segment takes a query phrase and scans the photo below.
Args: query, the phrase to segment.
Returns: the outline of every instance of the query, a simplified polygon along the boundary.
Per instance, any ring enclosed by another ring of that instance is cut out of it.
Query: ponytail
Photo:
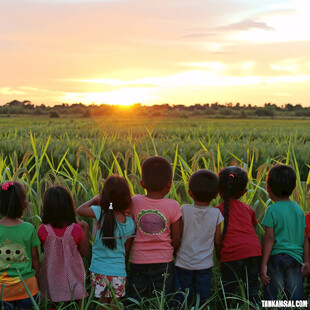
[[[235,178],[235,175],[231,173],[228,177],[227,180],[225,196],[224,205],[224,221],[223,238],[225,237],[228,228],[229,220],[229,202],[231,194],[231,183],[233,178]]]
[[[116,223],[116,220],[114,216],[113,205],[112,203],[108,203],[107,201],[103,201],[101,213],[99,221],[101,223],[103,217],[103,221],[100,233],[100,237],[102,238],[102,243],[107,247],[113,251],[116,247],[116,242],[114,238],[113,240]],[[106,237],[111,237],[107,239],[103,239]]]

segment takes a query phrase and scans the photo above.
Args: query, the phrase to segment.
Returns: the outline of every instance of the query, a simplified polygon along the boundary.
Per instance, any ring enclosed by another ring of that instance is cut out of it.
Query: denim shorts
[[[301,271],[301,264],[291,256],[285,253],[281,253],[270,256],[267,266],[267,274],[270,278],[270,282],[264,288],[264,295],[266,300],[274,300],[282,298],[292,300],[300,300],[304,299],[303,279]]]

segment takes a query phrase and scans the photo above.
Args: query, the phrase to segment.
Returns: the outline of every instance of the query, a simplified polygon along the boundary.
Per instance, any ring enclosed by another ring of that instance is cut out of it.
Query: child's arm
[[[77,212],[80,216],[96,218],[95,214],[91,208],[91,206],[95,205],[99,205],[100,201],[100,196],[98,195],[88,201],[84,203],[77,208]]]
[[[262,260],[260,270],[260,275],[261,281],[263,285],[267,285],[269,283],[270,279],[270,278],[267,274],[267,265],[274,243],[274,232],[273,228],[272,228],[265,226],[265,233],[263,241],[262,250]]]
[[[214,240],[214,244],[216,253],[217,260],[220,260],[221,252],[222,239],[221,232],[221,223],[217,225],[216,228]]]
[[[40,265],[38,251],[37,247],[32,247],[31,250],[32,262],[32,266],[35,270],[36,272],[35,276],[38,282],[39,275]]]
[[[183,230],[183,222],[181,216],[176,222],[171,225],[171,235],[172,241],[171,243],[174,248],[174,252],[176,252],[179,248],[180,247]]]
[[[132,248],[133,238],[128,238],[125,244],[125,253],[126,251],[125,261],[126,267],[128,264],[130,254],[131,246]]]
[[[86,257],[88,255],[89,245],[89,228],[88,224],[84,221],[77,221],[77,222],[81,227],[83,230],[83,237],[82,241],[78,244],[78,249],[82,257]]]
[[[309,258],[310,260],[309,245],[309,240],[306,229],[305,228],[304,235],[304,250],[303,261],[304,263],[302,267],[302,272],[303,276],[307,276],[309,274],[310,270],[310,263]]]

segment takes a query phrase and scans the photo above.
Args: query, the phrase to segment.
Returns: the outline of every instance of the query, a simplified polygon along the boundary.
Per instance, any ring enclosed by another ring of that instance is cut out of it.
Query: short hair
[[[72,196],[69,190],[62,186],[50,186],[45,192],[43,198],[42,223],[47,224],[53,224],[54,227],[60,228],[71,224],[76,222],[76,217],[75,208]]]
[[[163,190],[168,184],[172,179],[173,175],[172,166],[168,160],[160,156],[152,156],[144,161],[142,165],[142,180],[144,184],[146,189],[157,192]]]
[[[21,183],[17,182],[10,182],[1,184],[0,191],[0,214],[9,218],[14,219],[22,217],[23,214],[28,204],[26,200],[26,192],[25,188]]]
[[[296,175],[295,170],[290,166],[281,164],[277,164],[270,168],[268,172],[267,177],[267,184],[273,194],[279,197],[289,197],[292,193],[294,189],[296,186]]]
[[[203,169],[197,171],[193,173],[189,180],[189,188],[192,192],[195,199],[195,200],[203,202],[209,202],[213,199],[214,199],[217,193],[218,193],[219,185],[219,180],[217,175],[213,172],[209,170]]]

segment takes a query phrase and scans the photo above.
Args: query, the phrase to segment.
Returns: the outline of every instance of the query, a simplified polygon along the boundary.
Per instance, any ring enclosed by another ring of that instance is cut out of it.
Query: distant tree
[[[49,116],[51,118],[59,118],[60,116],[60,114],[56,111],[50,111]]]

